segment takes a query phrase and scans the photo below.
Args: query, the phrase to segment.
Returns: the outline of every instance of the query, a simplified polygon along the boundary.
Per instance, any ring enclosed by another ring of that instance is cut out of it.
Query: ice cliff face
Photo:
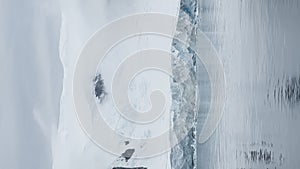
[[[171,110],[174,114],[173,115],[172,127],[179,142],[176,146],[171,149],[171,156],[170,154],[171,165],[173,169],[191,169],[196,168],[196,132],[197,104],[197,92],[196,69],[196,54],[192,49],[195,43],[197,16],[197,0],[182,0],[180,4],[180,9],[176,31],[172,45],[172,53],[174,57],[172,61],[173,80],[171,84],[172,96],[172,105]]]

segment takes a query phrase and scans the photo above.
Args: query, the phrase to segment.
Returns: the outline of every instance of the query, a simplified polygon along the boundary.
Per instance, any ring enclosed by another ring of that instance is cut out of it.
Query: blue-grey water
[[[237,1],[221,0],[199,0],[199,29],[207,35],[217,50],[219,58],[223,64],[226,78],[226,97],[224,113],[220,124],[215,133],[206,143],[197,145],[197,168],[209,168],[264,169],[284,169],[299,168],[300,150],[300,136],[299,132],[300,126],[300,56],[299,52],[300,40],[300,0],[261,0],[251,1],[241,0]],[[199,111],[199,119],[205,113],[205,105]]]

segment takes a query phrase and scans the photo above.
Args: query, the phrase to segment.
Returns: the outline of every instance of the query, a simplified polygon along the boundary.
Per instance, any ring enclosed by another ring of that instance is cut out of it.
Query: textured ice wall
[[[197,1],[193,0],[182,0],[180,4],[180,8],[176,32],[172,46],[172,52],[175,57],[172,58],[172,69],[174,78],[171,84],[172,96],[172,100],[173,122],[172,127],[177,137],[180,142],[176,146],[172,148],[170,157],[172,169],[189,169],[196,168],[196,134],[197,102],[197,90],[196,67],[196,55],[192,49],[195,43],[197,14]],[[183,133],[189,133],[185,136]]]

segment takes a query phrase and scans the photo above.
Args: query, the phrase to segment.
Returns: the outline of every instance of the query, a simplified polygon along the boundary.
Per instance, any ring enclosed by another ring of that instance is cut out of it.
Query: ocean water
[[[300,75],[299,35],[300,25],[300,1],[295,0],[285,1],[276,0],[236,1],[199,0],[199,21],[198,29],[204,32],[211,41],[218,52],[218,56],[223,65],[226,82],[226,97],[223,117],[214,135],[206,143],[197,145],[197,168],[272,169],[281,169],[299,168],[300,146],[300,137],[299,133],[300,125],[299,79]],[[204,105],[200,112],[199,118],[205,113],[208,106]]]

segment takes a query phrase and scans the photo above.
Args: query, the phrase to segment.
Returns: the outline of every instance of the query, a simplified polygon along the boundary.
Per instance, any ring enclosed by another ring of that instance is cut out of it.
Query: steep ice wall
[[[182,0],[180,4],[180,8],[176,32],[172,46],[172,53],[174,56],[172,59],[173,80],[171,84],[172,96],[172,104],[173,120],[172,127],[179,142],[176,146],[172,148],[170,157],[172,169],[189,169],[196,168],[196,130],[197,104],[197,92],[196,69],[196,55],[193,49],[195,43],[197,15],[197,0]]]

